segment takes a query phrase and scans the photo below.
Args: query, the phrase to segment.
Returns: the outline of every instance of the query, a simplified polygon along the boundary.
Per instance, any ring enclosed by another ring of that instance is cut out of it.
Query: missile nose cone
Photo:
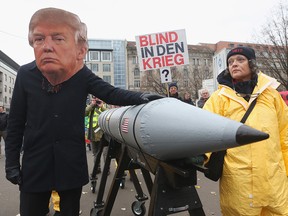
[[[245,125],[241,125],[238,129],[236,133],[236,142],[241,145],[250,143],[255,142],[261,141],[266,139],[269,138],[269,134],[262,132],[258,130],[257,130]]]

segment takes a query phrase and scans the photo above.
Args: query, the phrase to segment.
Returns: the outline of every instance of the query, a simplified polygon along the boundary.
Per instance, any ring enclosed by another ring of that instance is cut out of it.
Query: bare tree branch
[[[258,39],[260,45],[259,49],[257,49],[259,68],[265,68],[265,73],[269,74],[278,80],[282,85],[280,90],[288,90],[288,3],[279,3],[276,9],[269,18],[267,24],[262,28],[261,35]]]

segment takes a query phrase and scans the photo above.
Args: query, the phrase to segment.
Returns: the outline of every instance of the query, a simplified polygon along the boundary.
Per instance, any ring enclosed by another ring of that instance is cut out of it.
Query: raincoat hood
[[[233,80],[229,72],[226,69],[220,73],[217,77],[217,80],[219,84],[228,86],[229,87],[233,89],[238,93],[248,94],[252,94],[252,93],[254,89],[257,84],[258,79],[258,75],[256,73],[252,78],[252,79],[248,81],[238,82],[235,80]],[[244,99],[248,101],[251,98],[248,96]]]

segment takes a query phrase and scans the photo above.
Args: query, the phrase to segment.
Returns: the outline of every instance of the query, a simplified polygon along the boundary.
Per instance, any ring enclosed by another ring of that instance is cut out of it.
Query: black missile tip
[[[250,127],[245,125],[241,125],[238,129],[236,133],[236,142],[241,145],[247,144],[264,140],[269,138],[269,134],[265,133]]]

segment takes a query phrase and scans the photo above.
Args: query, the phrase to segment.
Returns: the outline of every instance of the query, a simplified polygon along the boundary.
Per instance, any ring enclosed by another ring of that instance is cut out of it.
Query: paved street
[[[4,168],[5,158],[3,155],[4,151],[2,142],[2,153],[0,161],[0,216],[19,216],[19,194],[18,187],[12,184],[6,180]],[[221,216],[219,206],[218,183],[211,181],[206,179],[202,173],[198,172],[197,176],[198,180],[196,187],[202,203],[206,216]],[[134,201],[136,201],[135,195],[135,191],[133,183],[126,177],[125,186],[123,189],[119,189],[112,211],[111,215],[120,216],[133,216],[134,214],[131,210],[131,206]],[[95,194],[92,193],[90,189],[90,184],[86,185],[83,190],[81,201],[81,208],[83,216],[90,216],[90,211],[93,206],[93,201],[95,201],[97,197],[97,193],[100,180],[97,185]],[[108,177],[104,199],[108,193],[115,169],[116,166],[114,160],[112,160],[111,165],[111,173]],[[136,172],[144,192],[148,197],[147,189],[143,179],[142,173],[138,169]],[[87,150],[89,169],[92,170],[93,165],[92,152]],[[187,212],[183,212],[172,215],[185,216],[190,214]],[[149,199],[144,203],[148,213],[149,205]],[[53,215],[53,210],[51,206],[50,215]]]

